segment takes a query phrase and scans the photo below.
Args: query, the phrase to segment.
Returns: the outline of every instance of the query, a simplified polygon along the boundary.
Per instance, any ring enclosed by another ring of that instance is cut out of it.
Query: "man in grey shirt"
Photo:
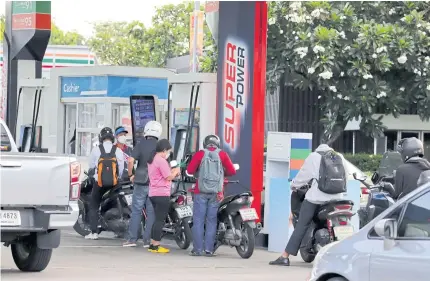
[[[131,156],[128,160],[128,175],[134,186],[132,201],[132,212],[130,221],[127,241],[122,245],[125,247],[136,247],[136,243],[139,238],[139,231],[141,228],[142,210],[145,206],[145,229],[143,235],[144,247],[149,247],[150,242],[151,230],[155,220],[155,214],[150,200],[148,195],[149,191],[148,161],[153,151],[155,151],[156,145],[162,132],[162,127],[160,123],[156,121],[150,121],[145,125],[144,132],[145,139],[139,142],[133,149]],[[138,162],[135,174],[133,174],[133,166],[135,161]]]
[[[292,182],[291,187],[293,191],[308,184],[312,180],[311,186],[305,195],[305,199],[301,205],[299,219],[291,236],[284,252],[279,258],[269,263],[271,265],[277,265],[290,266],[289,255],[296,256],[300,247],[303,238],[319,206],[333,200],[341,200],[344,195],[343,193],[333,194],[328,194],[321,191],[318,187],[318,183],[316,179],[319,179],[320,164],[321,162],[322,154],[334,150],[326,144],[322,144],[306,158],[304,163],[300,170]],[[337,153],[342,159],[345,171],[345,175],[348,176],[347,164],[342,154]]]
[[[97,184],[97,167],[98,163],[101,153],[99,146],[101,145],[102,145],[106,153],[110,153],[113,147],[114,147],[113,143],[115,139],[112,129],[107,127],[102,129],[99,135],[100,145],[93,148],[90,156],[89,169],[94,169],[94,177],[96,182],[92,189],[90,205],[89,217],[91,230],[91,233],[84,237],[87,239],[98,240],[98,213],[101,201],[102,195],[110,189],[107,187],[99,187]],[[123,153],[119,148],[115,152],[116,157],[118,166],[118,176],[120,179],[124,169],[124,157]]]

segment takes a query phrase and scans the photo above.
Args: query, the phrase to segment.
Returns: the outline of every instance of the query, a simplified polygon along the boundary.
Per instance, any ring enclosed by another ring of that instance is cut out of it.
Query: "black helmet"
[[[220,148],[220,138],[216,135],[209,135],[205,137],[203,144],[204,148],[206,148],[210,146],[214,146],[218,148]]]
[[[114,142],[115,139],[114,134],[112,129],[108,127],[104,127],[100,132],[99,136],[99,140],[101,143],[105,140],[108,139]]]
[[[410,137],[412,138],[407,138],[400,140],[397,147],[397,151],[401,154],[403,161],[405,162],[411,158],[416,156],[420,157],[424,157],[424,152],[423,143],[418,139],[414,137]]]

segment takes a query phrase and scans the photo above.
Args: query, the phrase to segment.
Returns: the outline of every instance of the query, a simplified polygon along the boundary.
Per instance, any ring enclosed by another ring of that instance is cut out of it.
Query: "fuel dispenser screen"
[[[144,130],[145,126],[149,121],[156,120],[155,105],[155,98],[152,96],[131,96],[130,99],[132,119],[133,138],[133,142],[134,146],[138,144],[144,137]]]

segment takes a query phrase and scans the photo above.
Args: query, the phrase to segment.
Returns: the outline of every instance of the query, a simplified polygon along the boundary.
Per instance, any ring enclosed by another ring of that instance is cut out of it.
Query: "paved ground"
[[[303,263],[299,258],[292,261],[292,266],[288,268],[282,267],[273,267],[268,265],[268,261],[277,257],[277,254],[271,253],[264,250],[257,250],[250,259],[244,260],[239,257],[234,249],[223,247],[219,250],[218,256],[213,258],[199,257],[190,257],[187,253],[177,248],[171,240],[166,242],[170,247],[171,253],[164,255],[150,253],[141,247],[135,248],[121,248],[121,240],[114,239],[109,235],[104,235],[102,239],[97,241],[87,241],[72,231],[63,231],[62,243],[59,249],[54,250],[53,256],[47,269],[40,273],[23,273],[17,270],[13,262],[9,248],[1,247],[1,279],[5,281],[12,280],[43,280],[68,281],[101,280],[105,281],[112,280],[138,280],[147,277],[154,277],[161,281],[201,281],[224,280],[247,281],[284,280],[305,281],[311,269],[311,265]]]

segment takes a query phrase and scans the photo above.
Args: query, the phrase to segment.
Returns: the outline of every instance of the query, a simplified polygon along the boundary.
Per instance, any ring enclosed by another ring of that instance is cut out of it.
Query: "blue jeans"
[[[195,194],[193,200],[193,226],[192,230],[194,251],[200,253],[204,250],[213,253],[214,249],[217,227],[217,213],[219,205],[218,199],[216,194]]]
[[[132,209],[131,219],[130,220],[128,234],[128,240],[132,242],[136,242],[140,237],[138,237],[139,230],[141,229],[142,210],[145,206],[147,216],[146,220],[145,229],[143,235],[143,242],[150,242],[151,231],[155,220],[155,214],[150,200],[148,194],[149,190],[149,186],[134,184],[134,186],[131,209]]]

